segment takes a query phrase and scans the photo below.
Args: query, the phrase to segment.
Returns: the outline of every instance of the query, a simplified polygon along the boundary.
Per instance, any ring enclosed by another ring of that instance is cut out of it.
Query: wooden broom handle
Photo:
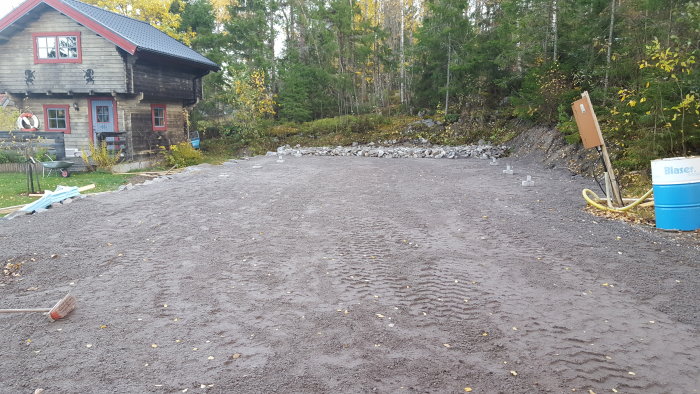
[[[0,313],[10,313],[29,312],[44,312],[46,313],[51,311],[51,308],[38,308],[36,309],[0,309]]]

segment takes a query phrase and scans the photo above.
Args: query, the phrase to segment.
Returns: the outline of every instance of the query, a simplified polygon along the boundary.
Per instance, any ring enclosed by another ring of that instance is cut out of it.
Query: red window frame
[[[70,105],[57,105],[45,104],[43,105],[44,123],[44,127],[45,131],[52,132],[62,132],[67,134],[71,134],[70,117]],[[49,120],[48,111],[51,109],[61,109],[65,110],[66,118],[66,128],[49,128]]]
[[[151,104],[152,131],[167,131],[167,110],[166,105],[162,104]],[[163,126],[156,126],[155,117],[155,109],[162,109],[163,111]]]
[[[34,62],[35,64],[50,63],[82,63],[82,55],[81,34],[78,30],[73,32],[41,32],[32,34],[33,48]],[[59,36],[75,36],[77,41],[77,58],[60,58],[59,51]],[[39,54],[38,50],[37,41],[38,37],[47,37],[55,39],[56,50],[57,58],[53,59],[47,59],[39,58]]]

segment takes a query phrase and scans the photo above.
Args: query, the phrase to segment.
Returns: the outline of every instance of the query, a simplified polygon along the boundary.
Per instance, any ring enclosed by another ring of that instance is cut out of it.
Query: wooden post
[[[600,127],[587,91],[582,92],[582,99],[578,100],[572,104],[572,108],[579,130],[585,148],[595,148],[600,149],[606,169],[609,174],[614,203],[622,207],[623,202],[617,181],[601,131]]]
[[[593,108],[588,91],[583,91],[582,96],[588,103],[593,117],[596,130],[600,138],[601,143],[602,154],[606,169],[609,175],[613,193],[613,199],[618,206],[623,206],[623,203],[617,180],[610,159],[604,140],[602,136],[602,132]]]

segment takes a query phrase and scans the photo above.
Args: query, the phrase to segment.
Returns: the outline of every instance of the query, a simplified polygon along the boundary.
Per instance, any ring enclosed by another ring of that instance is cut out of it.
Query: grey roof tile
[[[163,32],[145,22],[134,19],[91,5],[75,0],[60,0],[65,4],[78,11],[137,46],[137,51],[145,51],[167,56],[183,59],[187,61],[201,64],[209,69],[218,70],[219,66],[212,61]]]

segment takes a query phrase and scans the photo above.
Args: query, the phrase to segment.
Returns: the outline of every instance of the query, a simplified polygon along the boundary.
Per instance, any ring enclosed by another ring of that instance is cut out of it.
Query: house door
[[[114,100],[91,100],[91,117],[90,121],[94,138],[94,141],[97,141],[97,134],[104,132],[116,132],[116,121],[114,117],[115,112],[114,109]]]

